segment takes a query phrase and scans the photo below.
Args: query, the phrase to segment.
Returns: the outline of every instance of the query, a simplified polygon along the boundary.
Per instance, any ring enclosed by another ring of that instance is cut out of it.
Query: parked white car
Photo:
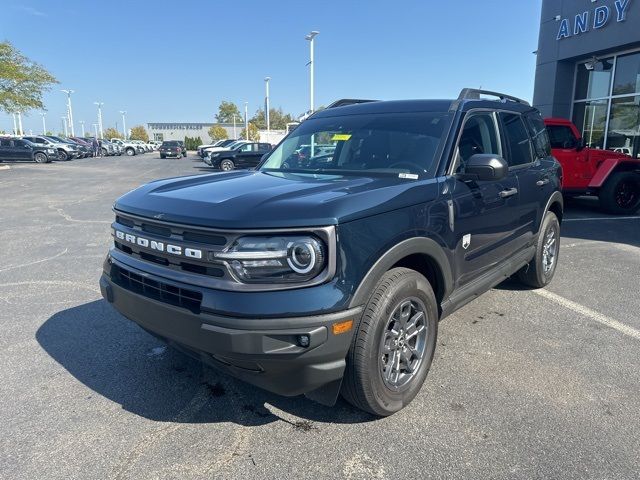
[[[143,153],[143,151],[138,145],[135,141],[129,140],[125,140],[117,138],[112,138],[109,142],[119,145],[128,156],[132,156],[139,153]]]

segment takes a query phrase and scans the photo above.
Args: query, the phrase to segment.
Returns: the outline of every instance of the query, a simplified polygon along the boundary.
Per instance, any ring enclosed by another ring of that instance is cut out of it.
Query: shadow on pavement
[[[97,393],[121,405],[123,409],[154,421],[192,423],[232,422],[246,426],[262,425],[281,420],[264,407],[267,403],[285,412],[307,420],[300,425],[292,423],[293,427],[308,428],[312,422],[355,423],[371,421],[375,418],[352,407],[341,399],[334,408],[324,407],[302,397],[287,398],[272,394],[215,371],[207,371],[208,367],[171,348],[164,349],[162,343],[114,311],[106,301],[98,300],[58,312],[48,319],[36,332],[36,339],[45,351],[79,381]],[[205,405],[186,415],[196,395],[204,398]]]

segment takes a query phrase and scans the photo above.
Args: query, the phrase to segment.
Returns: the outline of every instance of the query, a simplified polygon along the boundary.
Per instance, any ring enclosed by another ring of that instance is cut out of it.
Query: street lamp
[[[247,141],[249,139],[248,124],[248,102],[245,102],[244,106],[245,106],[244,113],[245,133],[245,137]]]
[[[236,127],[236,118],[237,116],[234,112],[233,117],[233,138],[235,139],[237,138]]]
[[[13,112],[12,115],[14,127],[13,129],[14,135],[18,135],[17,118],[17,112]]]
[[[125,119],[126,111],[122,111],[118,112],[120,113],[122,117],[123,127],[123,131],[124,139],[127,140],[127,133]]]
[[[41,134],[46,135],[46,122],[45,120],[46,112],[41,112],[40,114],[42,118],[42,123],[43,133]]]
[[[269,82],[271,78],[267,76],[264,80],[265,82],[265,114],[266,124],[267,136],[271,136],[269,135],[270,129],[270,110],[269,87]]]
[[[99,137],[101,140],[103,137],[103,133],[102,112],[102,106],[105,104],[102,102],[97,102],[97,101],[93,104],[97,106],[98,115],[98,119]]]
[[[67,116],[61,116],[61,117],[63,124],[63,128],[65,137],[68,137],[68,131],[67,120],[68,120]]]
[[[22,123],[22,118],[21,113],[19,110],[16,114],[18,119],[18,125],[19,135],[24,135]]]
[[[98,134],[98,125],[99,124],[96,123],[92,124],[94,129],[95,135],[96,140],[98,137],[99,139]]]
[[[75,92],[74,90],[66,89],[67,90],[63,89],[60,91],[67,94],[67,109],[68,123],[70,128],[71,134],[71,136],[75,136],[73,121],[72,107],[71,100],[71,94]]]
[[[85,122],[83,121],[79,121],[79,122],[81,126],[81,130],[82,136],[84,139],[85,135],[85,127],[84,129]]]
[[[305,36],[305,40],[310,41],[310,60],[308,64],[310,68],[310,114],[314,113],[314,38],[320,33],[317,31],[312,31]]]

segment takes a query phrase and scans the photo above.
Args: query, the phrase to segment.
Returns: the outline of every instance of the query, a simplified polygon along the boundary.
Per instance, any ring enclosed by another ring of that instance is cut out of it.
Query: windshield
[[[358,115],[312,119],[307,120],[297,127],[269,156],[260,169],[266,171],[281,171],[286,170],[311,173],[360,174],[366,172],[397,175],[405,174],[414,176],[426,174],[433,165],[435,155],[442,136],[448,116],[447,112],[413,112]]]
[[[67,143],[67,141],[55,136],[48,136],[48,138],[54,141],[61,143]]]
[[[166,141],[161,144],[165,147],[178,146],[178,142],[176,141]]]

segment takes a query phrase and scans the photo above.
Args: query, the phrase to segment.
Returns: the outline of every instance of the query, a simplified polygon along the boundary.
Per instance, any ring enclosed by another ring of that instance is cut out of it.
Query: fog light
[[[299,346],[300,346],[304,348],[308,347],[310,343],[310,339],[309,335],[305,335],[307,334],[303,335],[299,335],[297,339]]]

